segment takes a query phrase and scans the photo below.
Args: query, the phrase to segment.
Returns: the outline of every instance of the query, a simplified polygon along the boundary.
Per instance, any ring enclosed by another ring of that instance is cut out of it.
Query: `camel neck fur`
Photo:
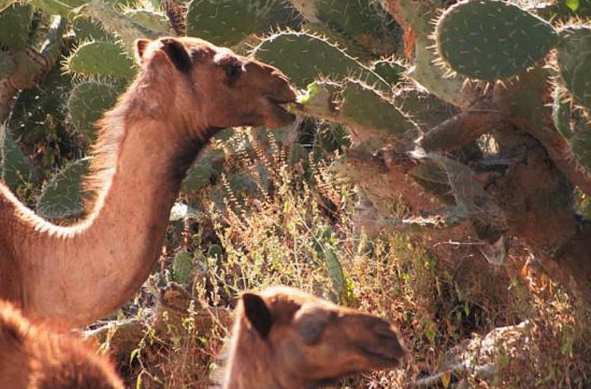
[[[280,381],[280,377],[275,377],[272,348],[270,344],[261,339],[251,327],[245,317],[240,316],[235,320],[231,342],[228,347],[227,356],[220,380],[222,389],[292,389],[283,385]],[[311,389],[302,384],[299,389]]]
[[[182,98],[171,83],[165,85],[152,77],[140,77],[100,124],[101,129],[88,183],[97,194],[88,217],[74,226],[58,227],[39,218],[26,208],[21,210],[19,228],[26,241],[18,246],[20,256],[37,263],[35,267],[23,270],[27,278],[35,282],[34,288],[25,288],[24,309],[50,316],[68,317],[70,312],[80,312],[80,317],[72,318],[72,323],[85,323],[87,318],[105,314],[117,308],[135,292],[147,277],[159,255],[170,210],[180,189],[181,181],[191,163],[206,141],[208,130],[197,123],[189,123],[181,116],[171,118],[169,107],[161,106],[157,102],[183,105]],[[54,312],[52,301],[68,302],[60,305],[62,312]],[[80,261],[70,261],[65,259],[75,257],[78,252],[81,256]],[[43,291],[43,295],[27,295],[28,291]],[[193,137],[196,125],[202,137]],[[100,306],[102,312],[93,312],[94,306]],[[44,287],[43,283],[52,283],[54,287]],[[47,290],[53,291],[56,295],[48,295]],[[107,308],[105,301],[111,302]]]

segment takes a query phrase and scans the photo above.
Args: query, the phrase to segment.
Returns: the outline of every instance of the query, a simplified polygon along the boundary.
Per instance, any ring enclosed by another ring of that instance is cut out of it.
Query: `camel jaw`
[[[267,123],[266,125],[271,128],[277,128],[285,126],[292,123],[296,119],[296,115],[288,111],[284,106],[286,104],[292,104],[295,100],[282,100],[275,99],[271,97],[266,97],[269,104]]]

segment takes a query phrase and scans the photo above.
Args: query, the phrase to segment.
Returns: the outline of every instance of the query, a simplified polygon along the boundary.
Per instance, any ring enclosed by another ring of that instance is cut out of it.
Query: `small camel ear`
[[[259,295],[251,293],[244,293],[242,296],[242,301],[246,317],[262,339],[266,339],[272,327],[272,318],[271,313],[265,302]]]
[[[145,39],[137,39],[135,42],[135,54],[137,59],[140,63],[143,58],[145,51],[146,48],[150,42],[149,40]]]
[[[167,55],[169,59],[178,70],[182,72],[187,72],[191,69],[192,63],[190,56],[185,47],[181,42],[175,39],[171,38],[161,39],[162,45],[163,43],[162,49]]]

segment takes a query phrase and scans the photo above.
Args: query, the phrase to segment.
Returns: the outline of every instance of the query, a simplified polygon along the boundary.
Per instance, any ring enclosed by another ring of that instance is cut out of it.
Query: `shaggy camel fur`
[[[250,292],[243,295],[237,309],[227,364],[222,384],[223,389],[313,389],[326,385],[340,377],[377,368],[396,367],[407,352],[399,340],[397,331],[390,323],[378,317],[335,305],[298,290],[284,287],[274,287],[259,293]],[[122,385],[109,364],[66,336],[49,332],[43,325],[33,326],[9,304],[0,302],[0,388],[17,389],[121,389]]]
[[[136,54],[141,70],[136,79],[112,110],[99,123],[100,131],[89,181],[95,186],[96,196],[88,217],[75,226],[59,227],[41,219],[17,200],[4,185],[0,185],[0,298],[11,301],[21,308],[30,317],[56,317],[72,327],[87,324],[119,308],[133,295],[148,276],[160,253],[170,210],[176,198],[187,169],[208,140],[218,129],[244,125],[279,127],[291,122],[295,118],[279,105],[295,100],[295,92],[284,75],[273,67],[237,56],[227,49],[217,47],[197,38],[162,38],[154,41],[138,40],[136,46]]]
[[[43,325],[33,325],[8,303],[0,301],[0,388],[7,389],[123,389],[123,384],[116,374],[112,366],[102,358],[97,356],[78,341],[69,336],[52,332]]]
[[[284,287],[274,287],[259,293],[244,293],[238,307],[224,376],[221,383],[223,389],[312,389],[322,387],[341,377],[355,373],[366,372],[376,368],[396,367],[407,352],[399,340],[397,330],[388,322],[380,318],[351,309],[341,307],[298,290]]]

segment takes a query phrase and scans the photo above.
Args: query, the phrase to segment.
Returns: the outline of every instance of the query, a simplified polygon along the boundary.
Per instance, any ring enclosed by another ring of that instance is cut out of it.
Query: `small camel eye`
[[[229,85],[230,84],[237,80],[243,72],[243,68],[242,64],[238,63],[230,63],[224,66],[224,68],[228,81]]]

